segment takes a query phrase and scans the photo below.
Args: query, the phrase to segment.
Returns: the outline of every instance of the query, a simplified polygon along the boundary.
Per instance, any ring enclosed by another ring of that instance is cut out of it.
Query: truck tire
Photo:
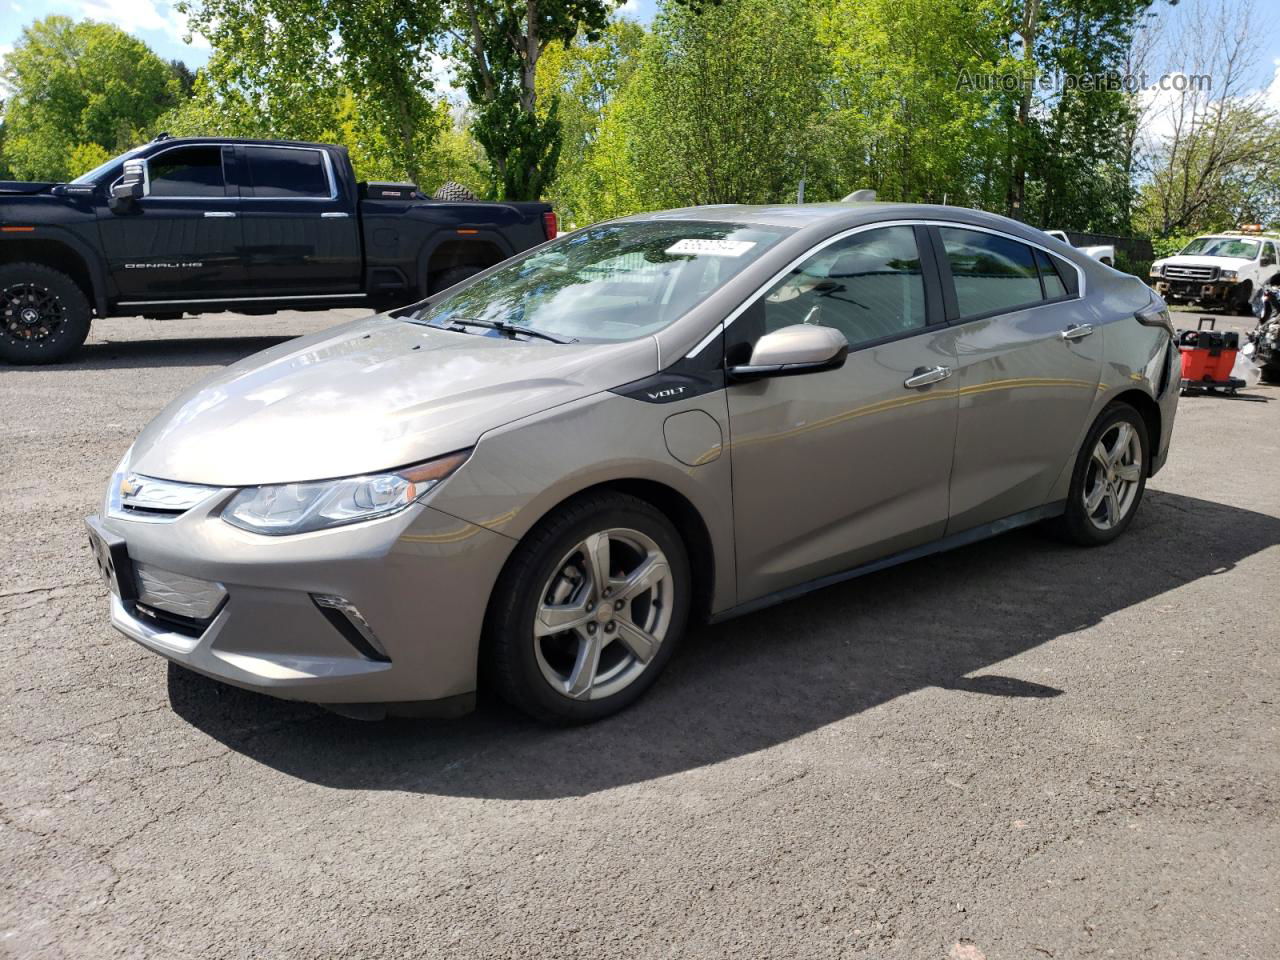
[[[0,266],[0,360],[13,364],[45,364],[64,360],[83,344],[90,330],[91,310],[87,297],[71,277],[60,271],[37,263],[14,263]]]
[[[1251,281],[1247,280],[1240,283],[1234,290],[1235,297],[1231,308],[1236,315],[1253,317],[1252,304],[1253,286]]]
[[[463,185],[453,181],[447,181],[438,188],[433,195],[434,199],[443,201],[456,202],[470,202],[478,199],[473,192]]]

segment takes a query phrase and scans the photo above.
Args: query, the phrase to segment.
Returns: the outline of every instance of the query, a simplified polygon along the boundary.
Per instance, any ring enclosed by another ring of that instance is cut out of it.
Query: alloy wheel
[[[6,287],[0,294],[0,322],[8,335],[20,341],[27,342],[43,340],[53,335],[66,318],[66,310],[60,298],[46,287],[32,283],[17,283]]]
[[[653,538],[633,529],[614,528],[594,533],[577,544],[560,560],[540,594],[532,631],[536,658],[543,677],[558,692],[573,699],[592,700],[614,695],[638,679],[660,648],[670,628],[674,604],[674,578],[667,558]]]
[[[1092,452],[1082,489],[1083,505],[1089,519],[1099,530],[1110,530],[1125,519],[1133,507],[1138,495],[1143,467],[1143,453],[1141,440],[1131,424],[1122,420],[1113,425],[1100,436]]]

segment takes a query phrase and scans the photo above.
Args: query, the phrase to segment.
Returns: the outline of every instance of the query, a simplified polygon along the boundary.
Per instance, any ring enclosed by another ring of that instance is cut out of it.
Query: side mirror
[[[764,335],[755,344],[749,364],[731,367],[728,372],[732,380],[743,381],[771,377],[797,375],[839,368],[845,361],[848,351],[848,343],[844,335],[834,328],[809,324],[795,324]]]
[[[110,188],[109,208],[114,212],[122,212],[131,208],[132,204],[143,197],[146,192],[146,170],[145,161],[137,160],[127,160],[124,165],[124,171],[121,180]]]

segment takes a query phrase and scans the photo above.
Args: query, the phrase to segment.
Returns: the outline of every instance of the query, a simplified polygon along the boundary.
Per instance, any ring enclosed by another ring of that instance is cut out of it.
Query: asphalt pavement
[[[101,322],[78,360],[49,368],[0,368],[0,650],[0,864],[0,955],[18,958],[858,958],[1276,958],[1280,947],[1280,386],[1258,386],[1238,398],[1184,397],[1169,458],[1126,537],[1104,550],[1075,549],[1025,531],[861,579],[693,634],[649,696],[625,714],[586,729],[546,729],[493,702],[463,720],[364,723],[229,688],[171,667],[107,627],[106,598],[85,541],[81,518],[97,510],[109,472],[138,431],[178,390],[241,356],[342,319],[342,313]]]

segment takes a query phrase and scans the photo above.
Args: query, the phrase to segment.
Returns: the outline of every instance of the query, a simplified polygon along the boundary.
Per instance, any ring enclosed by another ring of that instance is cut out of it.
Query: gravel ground
[[[106,599],[81,532],[117,459],[146,421],[180,388],[239,356],[342,319],[336,314],[101,324],[76,363],[46,369],[0,369],[0,424],[6,488],[0,499],[0,642],[2,646],[0,954],[26,958],[786,957],[1023,958],[1266,958],[1280,955],[1279,735],[1280,388],[1260,386],[1238,399],[1184,398],[1171,455],[1126,538],[1103,550],[1068,549],[1027,531],[865,578],[694,635],[649,697],[622,716],[583,730],[542,729],[492,703],[462,721],[362,723],[232,689],[172,668],[106,626]]]

